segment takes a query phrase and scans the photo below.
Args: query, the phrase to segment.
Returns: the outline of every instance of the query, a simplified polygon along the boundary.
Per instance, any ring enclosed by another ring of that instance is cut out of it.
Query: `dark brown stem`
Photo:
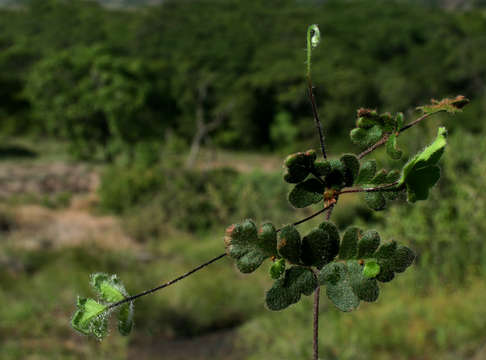
[[[138,298],[152,293],[162,289],[171,285],[187,277],[196,272],[217,261],[226,256],[228,254],[224,253],[202,264],[182,275],[166,283],[138,294],[128,297],[122,300],[109,305],[106,309],[107,310],[114,308],[125,303],[134,301]]]
[[[386,143],[389,137],[388,133],[387,135],[386,133],[379,141],[358,155],[358,159],[360,159],[372,152],[385,143]]]
[[[402,127],[399,131],[399,133],[400,133],[415,125],[425,119],[432,115],[432,113],[426,113],[417,119]]]
[[[335,199],[335,202],[330,205],[329,206],[329,211],[328,211],[326,216],[326,220],[329,221],[332,214],[333,210],[337,203],[339,194]]]
[[[386,143],[389,137],[389,134],[385,134],[379,141],[358,155],[359,160],[360,159],[372,152],[385,143]],[[434,114],[430,113],[426,113],[417,119],[404,126],[398,131],[397,136],[397,137],[403,132],[424,120]]]
[[[325,160],[327,157],[325,147],[325,139],[323,133],[321,124],[318,113],[316,102],[313,91],[313,86],[310,77],[308,77],[308,93],[311,104],[313,115],[315,122],[316,128],[318,132],[320,143],[322,154]]]
[[[305,218],[293,223],[292,225],[296,226],[308,221],[322,213],[334,206],[334,204],[332,204],[327,206],[313,214]],[[283,229],[281,228],[280,228],[275,231],[278,232],[279,232]]]
[[[339,195],[340,194],[351,193],[370,192],[387,191],[393,191],[398,189],[389,189],[395,186],[399,183],[399,181],[395,181],[395,182],[388,184],[372,188],[361,188],[351,189],[340,191]]]
[[[221,259],[228,254],[224,253],[200,265],[180,276],[168,282],[153,288],[132,296],[126,298],[120,301],[111,304],[105,309],[108,310],[114,308],[121,305],[125,303],[131,302],[139,298],[150,294],[174,284],[179,281],[187,277],[211,264]],[[333,205],[330,205],[307,217],[303,219],[293,223],[294,226],[301,224],[317,216],[325,211]],[[277,232],[281,231],[281,227],[275,231]]]
[[[318,338],[319,326],[319,312],[320,292],[320,288],[317,274],[318,273],[314,272],[318,284],[316,289],[314,292],[313,316],[313,360],[319,360],[319,345],[318,347],[319,342]],[[323,210],[329,209],[326,215],[326,220],[329,220],[332,214],[332,212],[338,200],[338,197],[336,197],[335,201]]]
[[[319,356],[318,340],[319,324],[319,310],[320,290],[320,286],[318,285],[314,293],[313,316],[313,360],[318,360]]]

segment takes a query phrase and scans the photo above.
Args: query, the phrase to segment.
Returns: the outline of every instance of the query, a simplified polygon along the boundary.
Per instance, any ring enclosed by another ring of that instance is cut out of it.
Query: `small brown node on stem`
[[[377,111],[378,110],[374,109],[361,108],[357,110],[357,117],[365,117],[369,118],[377,116]]]
[[[235,226],[235,224],[233,224],[228,227],[227,227],[225,232],[224,241],[226,247],[226,251],[229,255],[229,248],[232,242],[232,237]]]
[[[328,207],[336,203],[337,201],[336,199],[339,193],[339,191],[335,189],[328,189],[324,192],[323,196],[324,198],[324,203],[325,207]]]

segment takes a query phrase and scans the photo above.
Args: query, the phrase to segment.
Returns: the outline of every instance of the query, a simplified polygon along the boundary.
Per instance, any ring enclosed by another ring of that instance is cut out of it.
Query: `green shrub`
[[[372,359],[387,360],[426,359],[441,359],[450,360],[475,358],[480,359],[486,325],[482,319],[486,316],[486,307],[478,306],[486,294],[486,288],[481,278],[474,278],[474,283],[470,286],[456,290],[440,287],[430,288],[426,295],[417,295],[415,291],[411,291],[410,285],[404,285],[408,278],[413,278],[416,271],[412,271],[399,283],[391,284],[386,293],[378,304],[363,305],[357,313],[343,313],[322,303],[321,310],[322,322],[320,326],[320,359],[333,360],[365,360]],[[312,335],[309,329],[309,315],[312,311],[312,299],[306,299],[294,306],[292,311],[275,313],[271,312],[264,313],[248,322],[239,329],[238,344],[241,349],[251,349],[248,360],[258,360],[263,358],[304,360],[313,358],[309,345],[312,341]],[[274,335],[278,328],[278,336]]]
[[[57,52],[45,57],[34,65],[28,76],[25,88],[25,95],[31,104],[34,115],[50,135],[63,139],[69,139],[70,148],[73,155],[86,159],[112,159],[114,155],[127,151],[132,151],[138,142],[149,142],[163,135],[165,124],[158,118],[149,114],[146,109],[150,96],[155,84],[149,82],[150,70],[147,64],[132,58],[120,56],[106,46],[79,46],[65,51]]]
[[[236,221],[249,217],[279,217],[285,221],[291,218],[292,210],[284,198],[289,186],[282,183],[279,174],[257,172],[247,173],[240,173],[228,168],[215,169],[204,171],[194,171],[158,166],[132,166],[128,167],[113,166],[103,174],[100,189],[100,205],[102,209],[123,215],[126,229],[137,239],[143,241],[154,238],[171,228],[189,231],[204,231],[229,222]]]
[[[486,153],[486,142],[478,135],[469,134],[463,131],[458,131],[449,138],[450,145],[454,150],[442,162],[442,177],[437,190],[431,194],[432,201],[419,203],[415,206],[401,206],[393,207],[389,215],[382,218],[384,229],[388,229],[388,233],[395,233],[394,237],[412,246],[418,252],[417,265],[425,271],[415,272],[420,278],[419,282],[425,287],[431,281],[437,281],[458,284],[463,283],[470,275],[486,275],[486,246],[482,236],[486,229],[484,218],[486,211],[486,201],[482,194],[486,192],[486,184],[483,177],[486,172],[486,162],[482,155]]]
[[[141,167],[136,165],[131,166],[114,166],[107,169],[102,175],[99,192],[101,208],[119,214],[123,213],[141,203],[145,202],[153,196],[158,190],[162,188],[165,182],[164,174],[160,168]]]
[[[258,224],[249,218],[227,226],[223,240],[225,252],[201,264],[184,274],[168,282],[131,296],[127,294],[115,275],[107,282],[108,292],[95,283],[93,287],[98,298],[78,298],[77,309],[72,321],[73,328],[85,334],[101,338],[107,336],[107,319],[112,310],[129,308],[130,316],[121,310],[118,316],[131,325],[131,314],[134,300],[172,285],[226,256],[233,259],[240,274],[254,273],[267,260],[272,263],[269,276],[274,280],[265,297],[266,308],[273,311],[281,311],[314,294],[313,325],[313,360],[319,360],[319,334],[320,293],[321,287],[326,289],[327,298],[342,312],[351,312],[359,307],[361,302],[377,302],[385,284],[402,275],[413,263],[417,255],[412,249],[392,239],[384,240],[376,230],[352,226],[341,232],[330,219],[334,208],[345,194],[360,194],[368,207],[375,211],[381,211],[390,206],[391,201],[405,199],[411,204],[428,199],[431,189],[439,182],[441,171],[438,165],[447,145],[448,132],[444,126],[439,126],[435,139],[405,162],[392,164],[391,168],[378,169],[376,159],[362,159],[381,147],[392,160],[399,161],[404,154],[397,139],[402,133],[438,113],[460,113],[470,100],[461,95],[439,101],[432,100],[430,104],[416,108],[421,113],[416,119],[405,122],[403,113],[380,113],[376,110],[363,108],[357,110],[355,127],[350,132],[351,142],[361,148],[360,153],[343,155],[334,159],[328,158],[325,139],[317,108],[311,74],[311,53],[320,41],[320,29],[314,24],[307,28],[307,83],[314,121],[320,143],[319,160],[317,151],[309,150],[288,155],[284,161],[283,181],[294,186],[286,198],[296,210],[318,205],[319,209],[311,215],[281,227],[265,221]],[[166,176],[166,192],[160,193],[170,197],[162,201],[161,206],[167,206],[170,216],[176,212],[175,221],[182,220],[178,227],[192,230],[207,227],[211,224],[199,215],[216,210],[211,199],[205,198],[210,182],[202,183],[195,172],[187,171],[188,178]],[[226,169],[203,172],[216,188],[227,185]],[[325,220],[305,235],[297,226],[325,213]],[[238,193],[221,196],[220,206],[228,199],[238,210]],[[361,332],[375,329],[377,325],[369,321]],[[187,183],[191,185],[193,192],[182,192]],[[126,327],[122,325],[121,334],[127,335]],[[259,194],[265,199],[266,188]],[[305,351],[292,355],[306,356]],[[415,220],[426,220],[425,215]],[[442,244],[427,240],[437,246]],[[271,331],[272,338],[278,333]],[[99,275],[108,280],[108,275]],[[410,231],[410,225],[403,232]],[[106,294],[116,294],[113,298]]]

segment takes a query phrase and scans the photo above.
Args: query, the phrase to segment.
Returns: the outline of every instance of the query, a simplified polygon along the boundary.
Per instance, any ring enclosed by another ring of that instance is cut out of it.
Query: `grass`
[[[321,307],[320,338],[321,354],[324,359],[433,359],[472,359],[477,356],[486,339],[486,308],[480,305],[486,294],[486,284],[478,278],[470,287],[457,289],[434,288],[426,295],[420,295],[412,288],[407,288],[400,282],[393,284],[382,286],[382,293],[377,304],[363,304],[358,311],[351,313],[340,313],[325,300]],[[274,358],[291,359],[309,359],[311,355],[311,302],[309,298],[299,304],[281,313],[266,313],[246,324],[240,330],[242,345],[256,350],[248,359],[260,359],[269,354]],[[413,277],[413,274],[403,276]]]
[[[229,348],[237,354],[250,352],[249,359],[273,358],[290,359],[308,359],[311,351],[311,299],[307,298],[300,303],[282,312],[270,312],[264,309],[264,292],[271,282],[267,274],[268,264],[264,264],[255,274],[248,276],[238,273],[229,259],[225,259],[175,286],[136,302],[136,333],[125,339],[115,332],[101,343],[75,334],[68,324],[74,308],[75,297],[93,295],[88,286],[88,273],[100,270],[119,274],[130,292],[136,292],[168,280],[222,251],[221,234],[209,234],[201,238],[185,235],[150,244],[151,259],[140,258],[140,254],[79,247],[70,249],[21,252],[6,248],[9,259],[15,259],[22,264],[22,271],[2,271],[0,295],[0,341],[2,349],[2,359],[82,359],[86,358],[109,359],[125,359],[127,352],[136,353],[137,346],[146,346],[148,339],[166,339],[197,338],[205,334],[237,328],[237,350]],[[382,286],[382,294],[377,304],[363,304],[360,310],[352,313],[340,313],[326,299],[321,303],[321,351],[325,359],[470,359],[486,340],[486,308],[481,305],[486,295],[486,284],[479,279],[466,288],[433,288],[425,295],[412,287],[415,273],[400,275],[400,281]],[[170,344],[165,350],[170,355]]]
[[[96,271],[102,271],[119,274],[130,291],[136,292],[166,281],[176,276],[221,251],[220,235],[203,240],[187,236],[167,240],[158,246],[152,245],[149,261],[138,254],[83,247],[60,250],[37,250],[29,252],[24,250],[4,249],[9,259],[19,264],[16,270],[3,268],[1,278],[0,301],[3,305],[0,309],[0,345],[2,349],[2,359],[34,358],[45,359],[59,358],[74,359],[94,358],[101,359],[125,359],[128,351],[135,349],[149,338],[162,339],[189,338],[203,334],[236,327],[263,311],[261,296],[267,281],[265,275],[249,282],[237,274],[229,260],[225,259],[182,283],[153,296],[144,299],[136,303],[136,332],[129,338],[124,338],[115,333],[100,343],[76,334],[70,327],[69,322],[77,295],[92,296],[92,290],[88,288],[89,274]]]
[[[172,229],[158,228],[156,214],[161,211],[155,206],[147,212],[137,209],[124,215],[123,221],[130,217],[134,222],[124,224],[140,237],[139,242],[123,249],[105,240],[105,246],[99,247],[88,240],[71,247],[21,247],[11,235],[21,224],[15,217],[15,208],[31,202],[58,209],[52,214],[62,213],[70,198],[61,192],[58,198],[42,201],[42,197],[7,199],[0,211],[0,359],[126,359],[136,357],[140,360],[158,358],[174,360],[309,359],[311,354],[312,334],[312,302],[310,297],[281,312],[266,311],[264,304],[264,293],[271,285],[267,262],[252,275],[243,275],[236,270],[232,261],[226,258],[172,287],[137,301],[135,308],[135,330],[130,337],[124,338],[115,331],[102,343],[76,334],[68,324],[74,310],[76,296],[93,296],[88,284],[90,273],[98,271],[118,274],[130,292],[135,293],[162,283],[223,252],[223,228],[190,234]],[[392,360],[466,359],[477,360],[486,358],[486,308],[482,305],[486,296],[486,284],[482,278],[469,275],[466,285],[456,287],[439,279],[425,286],[423,280],[424,267],[415,266],[390,284],[384,284],[377,304],[362,304],[359,310],[352,313],[340,313],[322,294],[320,333],[321,359],[363,359]],[[344,228],[358,217],[360,226],[381,228],[385,223],[363,207],[359,196],[343,196],[333,216],[340,228]],[[234,162],[249,170],[241,178],[262,185],[277,167],[271,157],[239,154]],[[248,185],[241,197],[247,213],[260,219],[260,210],[271,220],[296,220],[305,214],[279,209],[260,209],[261,201]],[[416,236],[414,230],[398,229],[399,223],[393,223],[383,234],[386,241],[389,233]],[[47,153],[23,162],[41,163],[55,160],[55,152]],[[299,227],[303,234],[319,223],[321,219],[315,219]],[[479,215],[471,221],[472,216],[462,216],[461,221],[482,223]],[[230,154],[219,157],[223,165],[234,156]],[[433,230],[423,236],[436,239]],[[252,173],[255,168],[262,170],[259,174]],[[406,224],[397,215],[395,221]],[[274,190],[273,182],[269,181],[268,187]],[[473,273],[460,268],[464,274]],[[11,166],[6,159],[3,164]],[[444,207],[444,201],[437,203]]]
[[[67,152],[68,146],[68,142],[54,141],[48,139],[36,137],[10,137],[6,139],[2,139],[2,146],[0,146],[0,160],[5,163],[6,162],[18,163],[18,161],[32,163],[51,163],[54,161],[58,161],[69,162],[71,159]]]
[[[2,359],[70,359],[103,358],[103,354],[110,354],[111,359],[123,359],[127,340],[122,338],[112,337],[105,343],[99,343],[73,334],[69,326],[69,321],[73,308],[73,301],[77,293],[86,292],[86,271],[94,268],[96,263],[104,268],[112,262],[111,256],[98,256],[93,252],[83,249],[72,249],[63,251],[26,251],[18,252],[11,250],[7,252],[9,258],[20,265],[16,271],[3,268],[1,282],[0,301],[3,305],[0,310],[1,323],[0,327],[2,354]]]

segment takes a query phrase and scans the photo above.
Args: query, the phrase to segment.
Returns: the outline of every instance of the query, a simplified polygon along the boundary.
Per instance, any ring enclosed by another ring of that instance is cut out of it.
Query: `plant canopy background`
[[[0,2],[0,302],[0,345],[4,359],[30,358],[113,359],[165,357],[171,359],[249,359],[274,358],[311,359],[313,353],[311,324],[314,306],[312,267],[321,287],[319,357],[326,359],[454,359],[483,358],[486,329],[484,306],[486,269],[484,175],[486,171],[484,129],[486,61],[484,4],[480,1],[316,1],[168,0],[145,6],[140,1],[28,0]],[[210,259],[216,263],[158,294],[105,312],[107,304],[183,274]],[[252,228],[248,219],[271,240],[263,247],[252,231],[247,244],[230,231],[226,256],[221,239],[229,224]],[[312,87],[306,74],[306,27],[319,23],[322,44],[312,52]],[[312,114],[320,116],[328,161],[324,161]],[[68,328],[75,306],[82,310],[75,319],[79,330],[96,336],[86,338]],[[408,259],[406,247],[417,255],[406,271],[394,259]],[[331,220],[338,232],[325,225],[326,212],[337,201]],[[99,343],[96,338],[117,327],[129,337],[112,334]],[[465,104],[459,93],[471,100],[464,112],[446,113]],[[362,253],[361,239],[371,239],[373,251]],[[315,108],[309,104],[309,87],[313,89]],[[104,281],[87,282],[89,273]],[[96,315],[109,313],[112,323]]]

